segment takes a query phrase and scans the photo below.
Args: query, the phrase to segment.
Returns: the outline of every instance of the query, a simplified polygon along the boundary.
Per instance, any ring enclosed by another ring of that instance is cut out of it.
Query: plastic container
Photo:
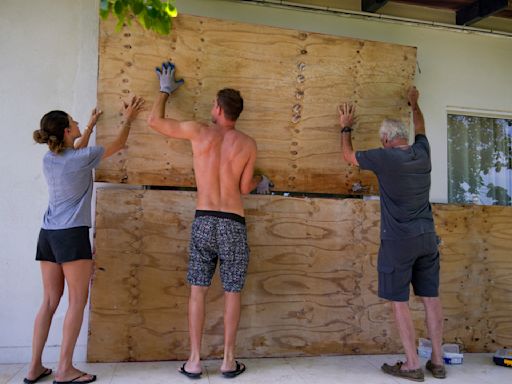
[[[459,364],[463,364],[463,354],[460,352],[458,344],[443,344],[442,346],[444,363],[450,365]],[[432,352],[432,345],[430,340],[426,339],[420,338],[418,344],[417,352],[419,357],[430,359]]]
[[[432,351],[432,345],[430,340],[422,338],[420,338],[418,342],[418,348],[417,350],[419,357],[430,359]]]
[[[504,366],[507,367],[512,368],[512,349],[500,349],[498,350],[497,350],[493,357],[493,360],[496,365]]]
[[[443,355],[443,359],[446,365],[447,364],[451,365],[458,364],[462,364],[463,362],[463,355],[459,350],[459,345],[457,344],[444,344],[442,345]]]

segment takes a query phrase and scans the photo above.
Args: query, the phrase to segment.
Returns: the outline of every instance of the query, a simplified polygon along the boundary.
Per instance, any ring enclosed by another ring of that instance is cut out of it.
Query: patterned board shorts
[[[190,285],[205,286],[210,286],[218,259],[220,266],[220,275],[224,290],[228,292],[240,292],[244,285],[249,259],[249,248],[247,242],[247,233],[244,218],[236,214],[224,212],[197,210],[193,223],[189,251],[189,265],[187,278]]]

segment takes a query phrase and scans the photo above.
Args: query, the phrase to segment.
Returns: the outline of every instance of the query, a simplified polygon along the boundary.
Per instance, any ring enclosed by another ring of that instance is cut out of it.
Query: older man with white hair
[[[442,308],[438,293],[439,283],[439,261],[438,240],[435,230],[431,207],[429,200],[431,164],[429,143],[425,134],[425,125],[423,115],[418,105],[419,91],[414,87],[409,90],[408,99],[412,109],[415,132],[414,144],[409,145],[409,129],[400,120],[384,119],[380,129],[380,138],[383,148],[360,151],[353,151],[351,133],[354,121],[355,108],[350,104],[344,104],[339,107],[343,154],[346,161],[365,170],[371,170],[377,175],[380,191],[381,217],[381,242],[378,257],[378,296],[391,302],[396,322],[407,360],[393,365],[384,364],[381,369],[387,374],[415,381],[425,381],[416,350],[416,336],[408,304],[411,283],[415,294],[421,297],[426,311],[426,320],[429,336],[432,342],[432,356],[425,367],[436,378],[446,378],[441,349],[443,327]]]

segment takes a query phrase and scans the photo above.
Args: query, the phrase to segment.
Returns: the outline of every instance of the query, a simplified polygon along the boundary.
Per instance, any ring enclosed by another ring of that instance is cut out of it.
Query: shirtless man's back
[[[166,63],[157,70],[160,81],[160,91],[148,120],[150,127],[164,135],[174,138],[191,140],[193,154],[193,159],[197,191],[196,213],[192,228],[187,279],[191,286],[191,292],[189,302],[189,325],[191,352],[188,360],[179,371],[190,378],[199,378],[202,373],[200,358],[201,341],[204,323],[206,294],[218,261],[220,265],[220,274],[225,293],[224,324],[224,359],[220,369],[224,377],[235,377],[245,371],[245,365],[234,358],[236,336],[240,315],[240,293],[243,287],[249,259],[249,252],[242,200],[241,195],[248,193],[257,187],[259,182],[264,181],[263,177],[253,175],[256,156],[256,144],[253,139],[235,129],[235,123],[243,109],[243,101],[238,91],[231,89],[219,90],[211,110],[211,124],[206,124],[194,121],[181,121],[165,118],[165,105],[170,94],[183,83],[174,80],[174,66],[170,63]]]
[[[256,144],[252,138],[232,128],[222,127],[216,124],[206,125],[195,123],[199,132],[196,138],[191,140],[192,144],[195,175],[198,192],[197,209],[202,210],[212,210],[235,213],[244,217],[241,195],[248,193],[256,186],[252,183],[254,163],[256,156]]]

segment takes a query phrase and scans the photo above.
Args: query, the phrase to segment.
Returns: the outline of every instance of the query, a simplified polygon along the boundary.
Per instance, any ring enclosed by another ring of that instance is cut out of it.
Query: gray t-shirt
[[[435,232],[431,206],[429,200],[431,164],[429,143],[425,135],[417,134],[413,145],[406,149],[393,148],[389,149],[382,148],[356,152],[356,157],[361,169],[370,170],[377,175],[380,191],[381,217],[381,239],[400,239],[414,237],[426,233]]]
[[[45,154],[43,161],[43,171],[48,185],[49,199],[49,205],[43,219],[42,229],[64,229],[83,226],[91,227],[91,204],[93,185],[92,170],[99,164],[104,152],[104,147],[94,146],[80,149],[66,149],[60,154],[55,154],[50,151]]]

